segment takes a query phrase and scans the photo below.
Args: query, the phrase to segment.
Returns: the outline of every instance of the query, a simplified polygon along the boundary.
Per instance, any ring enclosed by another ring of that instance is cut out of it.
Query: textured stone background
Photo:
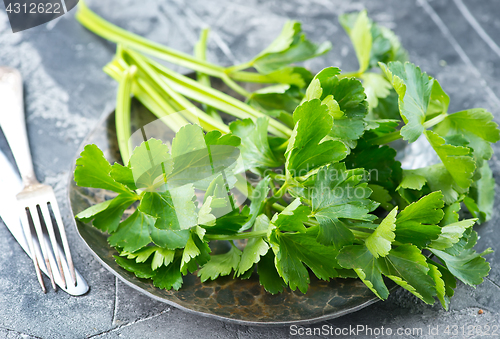
[[[212,27],[208,56],[211,61],[227,64],[245,61],[265,47],[279,32],[282,24],[288,18],[300,20],[309,36],[314,41],[331,40],[335,47],[327,56],[306,64],[315,71],[330,65],[338,66],[347,71],[356,69],[355,55],[336,17],[343,12],[367,8],[371,17],[396,31],[410,54],[411,60],[438,79],[451,97],[451,111],[475,107],[485,107],[495,114],[496,121],[500,121],[500,47],[500,4],[494,0],[373,0],[369,1],[321,0],[299,1],[226,0],[89,1],[90,7],[113,22],[132,31],[186,52],[191,52],[201,27]],[[40,290],[29,260],[4,226],[0,224],[0,338],[286,338],[290,336],[289,327],[268,328],[231,325],[186,313],[150,299],[127,287],[108,272],[91,256],[72,227],[67,230],[77,267],[91,286],[89,294],[77,298],[49,290],[46,296]],[[52,22],[27,31],[12,34],[4,8],[0,4],[0,64],[19,68],[25,80],[25,104],[28,128],[38,179],[55,187],[66,222],[71,218],[66,200],[66,187],[69,170],[77,148],[87,133],[93,129],[101,115],[113,110],[117,85],[100,70],[113,56],[114,46],[88,32],[73,19],[74,11]],[[445,325],[500,325],[500,251],[497,245],[500,240],[498,229],[499,215],[496,209],[492,222],[477,228],[481,236],[478,247],[498,249],[496,253],[487,257],[493,267],[490,276],[476,289],[462,285],[458,287],[449,312],[443,311],[439,305],[427,306],[405,291],[398,291],[385,302],[380,302],[356,313],[313,326],[328,324],[339,327],[362,324],[372,327],[421,327],[426,338],[428,326],[439,326],[442,338]],[[491,163],[496,179],[500,172],[497,144]],[[5,151],[5,142],[0,132],[0,148]],[[484,309],[484,314],[478,316],[478,309]]]

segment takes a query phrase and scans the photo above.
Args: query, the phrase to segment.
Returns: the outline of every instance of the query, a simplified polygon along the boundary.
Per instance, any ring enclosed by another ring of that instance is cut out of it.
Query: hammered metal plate
[[[285,290],[282,294],[272,295],[267,293],[259,283],[256,272],[247,280],[234,279],[230,276],[219,278],[215,281],[202,283],[196,275],[185,275],[182,289],[167,291],[155,287],[150,280],[141,279],[122,268],[115,261],[113,256],[119,254],[107,242],[108,235],[88,224],[75,220],[77,231],[95,257],[111,272],[128,285],[152,298],[184,310],[230,322],[249,325],[282,325],[296,323],[305,324],[338,317],[361,309],[379,300],[359,279],[333,279],[329,282],[317,280],[311,272],[311,282],[309,290],[305,295],[298,291]],[[86,144],[96,144],[111,163],[118,162],[120,158],[115,131],[114,111],[103,118],[94,131],[89,134],[78,151],[78,156]],[[95,204],[111,198],[104,190],[77,187],[71,174],[69,184],[69,202],[74,215]],[[138,102],[134,100],[132,106],[132,125],[135,130],[155,119],[153,115]],[[219,252],[228,246],[226,242],[214,242],[212,251]],[[395,285],[388,282],[388,287],[392,289]]]

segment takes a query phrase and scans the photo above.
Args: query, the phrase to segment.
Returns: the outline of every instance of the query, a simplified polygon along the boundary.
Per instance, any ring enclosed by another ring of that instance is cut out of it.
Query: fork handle
[[[10,147],[25,186],[38,182],[35,175],[29,145],[27,134],[24,110],[22,77],[19,71],[15,69],[6,67],[0,67],[0,126]]]

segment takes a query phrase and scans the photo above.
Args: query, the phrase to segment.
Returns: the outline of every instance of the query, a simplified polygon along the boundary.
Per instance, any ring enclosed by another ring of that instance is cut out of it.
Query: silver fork
[[[67,285],[67,278],[63,269],[63,260],[69,271],[72,284],[76,286],[77,279],[62,219],[52,187],[39,183],[35,175],[26,131],[23,98],[22,78],[19,72],[15,69],[0,66],[0,81],[11,89],[10,95],[14,96],[7,101],[11,104],[5,112],[0,112],[0,126],[6,138],[19,169],[23,182],[24,188],[17,196],[21,221],[30,250],[39,282],[45,294],[46,290],[40,268],[40,259],[44,261],[52,286],[56,291],[57,288],[52,267],[58,267],[58,280],[62,282],[65,289]],[[35,231],[42,257],[38,254],[33,241],[32,225]],[[54,227],[57,228],[64,250],[63,254],[58,244]],[[44,225],[52,245],[50,250],[43,227]],[[49,210],[51,206],[54,221]],[[55,258],[56,263],[52,262]]]

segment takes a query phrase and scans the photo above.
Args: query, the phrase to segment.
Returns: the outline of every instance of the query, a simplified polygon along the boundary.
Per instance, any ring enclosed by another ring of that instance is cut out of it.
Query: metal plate
[[[184,310],[230,322],[251,325],[280,325],[296,323],[309,323],[338,317],[361,309],[379,300],[359,279],[333,279],[329,282],[318,280],[311,273],[311,284],[308,292],[304,295],[299,291],[285,290],[282,294],[272,295],[267,293],[259,283],[256,272],[247,280],[234,279],[230,276],[216,279],[216,281],[201,283],[200,279],[194,275],[185,275],[182,289],[167,291],[155,287],[152,281],[138,278],[118,265],[112,257],[118,253],[107,243],[107,235],[89,224],[75,221],[78,232],[94,256],[111,272],[131,287],[153,298]],[[96,144],[111,163],[117,162],[120,157],[117,144],[114,119],[114,111],[103,118],[94,131],[89,134],[78,151],[78,156],[86,144]],[[69,201],[74,215],[97,203],[104,201],[108,193],[103,190],[77,187],[71,174],[69,184]],[[154,120],[154,116],[138,102],[134,100],[132,106],[132,115],[131,119],[134,130]],[[217,242],[212,249],[216,251],[228,245],[223,242]],[[396,286],[390,282],[386,283],[391,290]]]

